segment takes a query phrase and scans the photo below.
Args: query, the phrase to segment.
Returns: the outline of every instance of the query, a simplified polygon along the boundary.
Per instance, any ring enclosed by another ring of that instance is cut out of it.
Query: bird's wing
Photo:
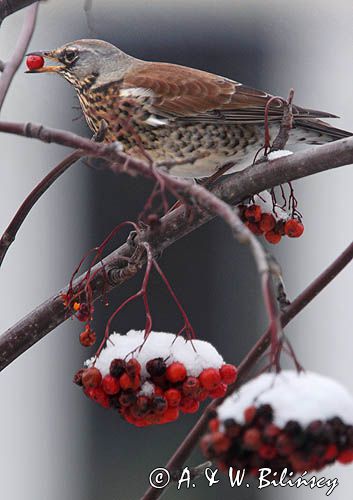
[[[273,96],[265,92],[245,86],[235,81],[199,70],[166,63],[144,63],[134,67],[125,75],[121,88],[125,95],[138,96],[138,92],[153,95],[153,107],[156,115],[170,119],[186,122],[200,121],[209,122],[264,123],[265,106]],[[295,117],[312,118],[335,117],[334,115],[324,112],[293,106],[293,113]],[[274,100],[269,107],[269,120],[274,121],[282,119],[283,105],[278,100]]]

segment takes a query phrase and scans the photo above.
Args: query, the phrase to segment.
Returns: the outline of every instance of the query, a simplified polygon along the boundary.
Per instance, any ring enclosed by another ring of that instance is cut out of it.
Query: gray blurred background
[[[353,130],[352,78],[353,74],[353,8],[351,0],[285,2],[278,0],[227,1],[194,0],[173,2],[169,0],[93,1],[91,20],[95,34],[88,29],[82,1],[51,0],[40,6],[39,22],[30,49],[50,49],[71,40],[93,36],[107,40],[136,57],[184,64],[211,71],[284,96],[293,85],[296,103],[327,110],[342,116],[339,126]],[[170,425],[140,430],[120,420],[115,414],[95,406],[71,383],[72,375],[92,352],[79,346],[80,324],[69,320],[0,374],[1,408],[0,496],[7,500],[135,500],[146,490],[149,471],[163,465],[198,417],[189,415]],[[75,266],[87,249],[97,244],[119,221],[136,218],[151,187],[144,179],[118,176],[79,163],[65,174],[34,207],[0,270],[0,332],[4,330],[65,284]],[[223,223],[213,222],[167,250],[160,261],[187,310],[199,337],[212,341],[228,361],[238,363],[266,326],[256,272],[248,251],[235,243]],[[299,241],[285,241],[274,251],[283,267],[289,294],[293,298],[348,244],[352,236],[353,216],[350,203],[353,172],[347,167],[295,183],[306,230]],[[352,268],[348,268],[286,329],[305,368],[334,376],[352,391]],[[79,113],[72,88],[55,76],[29,76],[18,72],[3,108],[2,119],[39,122],[89,135],[83,120],[72,121]],[[67,153],[64,148],[10,136],[0,135],[0,232],[4,229],[26,194]],[[259,493],[255,488],[231,490],[225,482],[209,489],[201,480],[193,490],[179,492],[173,487],[165,494],[165,499],[262,498],[292,500],[324,498],[324,490],[270,488]],[[153,276],[150,291],[156,329],[176,331],[181,321],[160,280]],[[7,19],[0,30],[0,59],[6,59],[12,51],[23,17],[23,11]],[[94,326],[101,333],[111,308],[139,287],[141,275],[111,295],[109,311],[98,307]],[[330,497],[336,500],[346,500],[350,494],[352,467],[339,466],[323,471],[327,477],[338,477],[340,485]],[[113,323],[118,332],[144,327],[142,304],[134,304]],[[197,450],[187,464],[191,466],[203,461]]]

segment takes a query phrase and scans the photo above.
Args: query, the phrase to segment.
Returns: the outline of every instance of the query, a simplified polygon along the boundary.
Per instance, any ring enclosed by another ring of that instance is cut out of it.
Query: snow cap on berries
[[[242,386],[239,391],[226,399],[218,408],[218,418],[222,421],[232,418],[244,425],[244,411],[248,408],[253,406],[258,407],[264,404],[271,405],[274,413],[273,423],[279,427],[283,427],[288,421],[295,420],[304,427],[317,419],[326,420],[335,417],[339,417],[347,424],[353,424],[353,399],[346,389],[337,382],[325,376],[310,372],[299,372],[286,370],[277,374],[269,373],[262,374]]]
[[[146,363],[150,360],[156,358],[164,358],[167,367],[176,362],[180,362],[184,364],[188,375],[197,377],[204,369],[212,367],[218,369],[224,364],[223,358],[209,342],[198,340],[186,340],[181,336],[175,336],[175,334],[160,332],[151,332],[141,350],[139,349],[144,341],[144,331],[139,331],[131,330],[125,335],[114,333],[110,336],[105,347],[102,351],[95,363],[95,367],[99,369],[103,376],[109,373],[110,364],[113,358],[121,358],[123,359],[134,351],[133,356],[141,365],[141,375],[142,381],[149,377],[146,368]],[[89,367],[93,365],[95,358],[85,361],[85,366]]]

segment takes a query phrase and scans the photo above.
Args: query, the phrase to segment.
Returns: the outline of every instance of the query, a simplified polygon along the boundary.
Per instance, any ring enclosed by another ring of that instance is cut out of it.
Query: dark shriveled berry
[[[159,414],[163,414],[167,409],[168,405],[168,402],[166,398],[162,396],[155,396],[152,400],[152,409],[155,413]]]
[[[86,369],[79,369],[75,374],[73,378],[73,383],[74,383],[79,386],[83,386],[82,380],[82,376],[85,370]]]
[[[132,405],[136,400],[137,398],[135,392],[132,390],[125,390],[127,391],[122,391],[122,392],[119,397],[119,401],[120,405],[124,407],[128,407]]]
[[[149,374],[153,377],[157,377],[162,376],[165,374],[167,368],[166,365],[165,361],[160,357],[149,360],[146,364],[146,369]]]
[[[122,359],[114,359],[111,361],[110,368],[110,374],[115,377],[118,378],[124,373],[126,368],[126,364],[124,360]]]

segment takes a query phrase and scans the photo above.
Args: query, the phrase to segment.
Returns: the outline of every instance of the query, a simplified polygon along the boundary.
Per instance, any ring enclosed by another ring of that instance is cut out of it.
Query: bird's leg
[[[216,179],[217,180],[234,166],[234,162],[228,162],[218,169],[214,174],[207,178],[201,181],[200,183],[204,188],[208,188],[215,183]]]
[[[207,189],[215,183],[215,181],[223,175],[230,169],[234,166],[234,162],[228,162],[221,167],[213,174],[209,177],[205,179],[202,179],[199,183],[201,186]],[[179,200],[169,209],[168,213],[169,213],[183,204],[184,203],[180,200]]]
[[[103,142],[104,139],[107,131],[108,129],[108,125],[106,121],[107,120],[102,119],[100,122],[100,125],[98,131],[93,135],[92,140],[95,142]]]

